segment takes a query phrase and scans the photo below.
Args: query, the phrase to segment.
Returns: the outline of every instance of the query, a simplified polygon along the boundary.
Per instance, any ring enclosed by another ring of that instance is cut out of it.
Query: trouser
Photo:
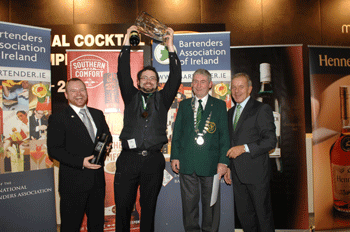
[[[232,169],[232,177],[234,196],[234,200],[237,211],[237,214],[242,226],[243,230],[246,232],[271,232],[275,231],[274,224],[271,201],[270,184],[269,182],[258,184],[247,184],[241,183],[234,169]]]
[[[94,188],[88,192],[60,193],[61,228],[60,231],[63,232],[79,232],[80,230],[84,214],[86,211],[87,219],[87,226],[89,232],[103,232],[104,228],[104,206],[105,188],[104,187],[100,188]]]
[[[211,208],[210,205],[213,182],[213,177],[206,177],[198,176],[194,173],[191,175],[180,174],[180,183],[184,226],[186,232],[214,232],[218,231],[220,219],[220,190],[218,196],[217,201]],[[200,227],[199,223],[199,204],[200,198],[202,203],[202,223]]]
[[[117,160],[116,165],[116,170],[114,184],[114,188],[116,208],[116,232],[130,232],[130,221],[136,198],[138,186],[140,186],[140,203],[141,209],[140,232],[150,232],[154,231],[154,220],[157,198],[161,188],[162,184],[165,165],[165,160],[163,154],[159,151],[154,151],[148,152],[147,157],[130,150],[123,150]]]

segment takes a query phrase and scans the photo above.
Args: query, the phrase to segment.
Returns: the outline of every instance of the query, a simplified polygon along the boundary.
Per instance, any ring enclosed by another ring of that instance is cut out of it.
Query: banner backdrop
[[[184,99],[192,97],[192,90],[191,85],[192,79],[192,75],[197,69],[202,68],[207,69],[212,75],[213,86],[209,94],[226,102],[227,108],[231,108],[230,87],[231,74],[230,61],[230,32],[217,32],[213,33],[200,33],[174,34],[174,46],[182,66],[182,82],[177,95],[168,113],[167,133],[168,137],[168,143],[163,147],[163,151],[166,161],[170,161],[171,141],[173,129],[179,104]],[[170,166],[170,162],[167,162],[166,169],[164,173],[163,187],[158,198],[155,223],[155,227],[157,231],[167,231],[172,232],[183,231],[182,212],[179,175],[174,173]],[[234,216],[233,193],[232,187],[225,184],[224,180],[221,180],[221,200],[220,231],[230,231],[235,225]],[[168,77],[169,69],[169,62],[167,50],[163,45],[153,40],[152,50],[153,52],[153,65],[158,71],[160,78],[160,88],[163,87]],[[201,206],[200,208],[200,219],[201,217]]]
[[[313,143],[313,165],[314,187],[314,196],[315,230],[330,230],[338,228],[350,228],[350,186],[349,182],[350,164],[348,156],[349,154],[349,130],[350,126],[349,121],[349,94],[348,89],[350,85],[350,62],[349,47],[324,47],[310,46],[309,49],[311,100],[312,111]]]
[[[88,106],[102,110],[104,113],[113,138],[113,148],[109,155],[106,159],[104,168],[106,180],[105,215],[105,231],[115,231],[115,216],[114,185],[115,163],[121,151],[121,144],[119,138],[123,125],[124,103],[121,97],[117,76],[119,50],[67,50],[67,79],[76,78],[80,78],[85,84],[87,88],[89,98],[88,102]],[[133,51],[131,54],[131,74],[134,80],[134,85],[137,86],[136,81],[137,72],[143,68],[143,51]],[[131,227],[135,232],[139,231],[140,222],[139,217],[140,211],[137,203],[131,221]],[[87,231],[86,219],[84,219],[81,231]]]
[[[53,164],[47,155],[46,140],[47,119],[51,113],[51,84],[50,61],[50,29],[0,22],[0,76],[1,84],[0,89],[1,93],[0,102],[0,174],[0,210],[1,214],[0,221],[1,230],[12,231],[56,231],[56,224],[53,171],[51,168]]]
[[[270,159],[272,166],[272,178],[271,183],[272,203],[274,219],[276,229],[306,229],[309,227],[307,193],[307,176],[305,142],[304,92],[303,72],[302,46],[296,45],[286,45],[284,46],[261,46],[231,47],[231,65],[232,75],[242,72],[246,73],[251,77],[253,86],[251,96],[257,100],[269,103],[274,111],[276,130],[276,134],[278,138],[277,146],[274,153],[270,153]],[[261,87],[261,81],[272,86],[272,91],[266,93]],[[271,76],[271,81],[261,78],[261,77]],[[237,223],[237,229],[241,225]]]

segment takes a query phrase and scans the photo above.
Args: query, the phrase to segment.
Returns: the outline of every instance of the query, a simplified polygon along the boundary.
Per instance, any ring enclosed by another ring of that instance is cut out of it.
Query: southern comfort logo
[[[98,56],[94,55],[83,55],[78,57],[70,62],[70,74],[71,78],[78,78],[82,80],[85,84],[87,88],[95,88],[102,84],[103,84],[103,74],[109,72],[109,68],[108,61]]]

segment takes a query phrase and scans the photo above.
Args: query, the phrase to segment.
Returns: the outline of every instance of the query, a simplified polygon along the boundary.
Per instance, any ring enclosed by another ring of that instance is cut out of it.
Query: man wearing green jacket
[[[220,193],[216,202],[211,208],[210,204],[214,175],[219,174],[216,178],[220,178],[226,173],[229,160],[226,156],[229,146],[229,137],[226,105],[224,101],[212,97],[208,94],[213,84],[211,80],[211,75],[206,69],[198,69],[193,75],[192,88],[195,97],[181,101],[179,107],[175,123],[173,134],[171,154],[171,162],[172,170],[176,173],[180,173],[180,181],[184,227],[186,232],[203,231],[218,231],[220,218]],[[199,202],[200,198],[202,202],[202,222],[200,226],[199,222]]]

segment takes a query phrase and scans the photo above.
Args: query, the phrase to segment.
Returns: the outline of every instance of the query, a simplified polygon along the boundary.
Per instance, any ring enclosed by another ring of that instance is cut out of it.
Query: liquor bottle
[[[330,150],[331,166],[332,177],[333,195],[333,205],[336,210],[343,212],[350,213],[350,107],[349,109],[350,103],[349,98],[350,86],[340,86],[340,106],[342,125],[342,129],[340,137],[335,141]]]
[[[111,136],[104,133],[100,136],[99,136],[95,143],[95,147],[93,152],[94,158],[90,160],[90,163],[95,164],[103,165],[106,153],[106,148],[108,144],[112,142],[112,138]]]
[[[281,153],[280,143],[281,139],[281,117],[279,103],[277,98],[273,91],[273,88],[271,84],[271,67],[269,63],[261,63],[260,66],[260,80],[261,86],[260,91],[259,91],[257,100],[264,103],[269,104],[273,111],[274,121],[276,127],[276,131],[277,143],[275,149],[271,151],[270,152],[269,156],[276,159],[277,170],[280,172],[284,171],[283,170],[282,166]]]
[[[131,45],[133,46],[137,46],[140,42],[140,38],[138,32],[136,31],[131,31],[129,40]]]

